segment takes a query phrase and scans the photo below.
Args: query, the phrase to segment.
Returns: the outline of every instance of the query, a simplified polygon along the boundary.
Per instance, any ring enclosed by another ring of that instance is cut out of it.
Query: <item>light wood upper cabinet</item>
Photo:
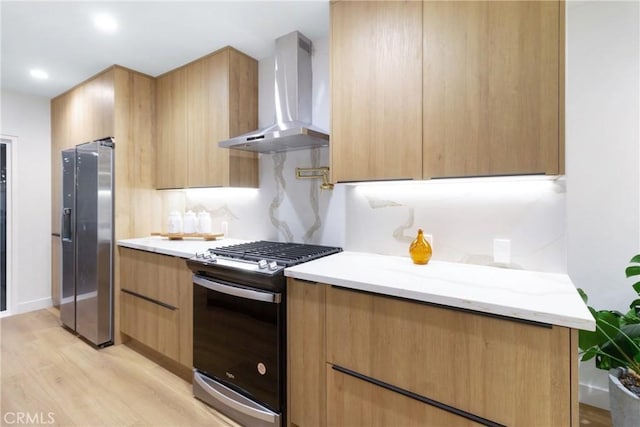
[[[157,140],[156,163],[156,188],[185,188],[187,183],[187,130],[186,126],[187,116],[187,103],[186,80],[187,72],[183,67],[157,78],[156,85],[156,125],[157,129],[156,136]]]
[[[229,100],[228,51],[215,55],[208,56],[187,66],[187,98],[189,103],[188,108],[189,113],[187,130],[188,142],[188,186],[202,187],[209,186],[224,186],[224,177],[228,175],[228,151],[218,147],[217,142],[225,138],[229,133],[229,109],[227,108]]]
[[[407,178],[420,179],[422,175],[422,4],[418,2],[337,2],[331,4],[331,141],[330,145],[332,178],[333,182]]]
[[[564,75],[564,1],[426,1],[422,2],[332,2],[331,7],[331,91],[332,97],[331,156],[332,181],[337,182],[395,179],[542,173],[550,174],[564,173],[563,83]]]
[[[489,175],[535,173],[559,174],[559,92],[562,88],[559,81],[560,65],[559,50],[563,28],[560,10],[563,5],[555,1],[471,2],[448,2],[430,1],[423,4],[424,55],[424,177]]]
[[[257,155],[218,147],[218,141],[257,129],[257,61],[231,48],[225,48],[170,72],[158,78],[157,97],[157,151],[156,188],[216,187],[223,186],[258,187],[258,170]]]
[[[86,82],[51,100],[51,133],[52,153],[51,157],[52,177],[52,230],[55,234],[60,232],[61,173],[61,150],[72,148],[79,144],[114,135],[114,69],[112,68],[92,78]]]

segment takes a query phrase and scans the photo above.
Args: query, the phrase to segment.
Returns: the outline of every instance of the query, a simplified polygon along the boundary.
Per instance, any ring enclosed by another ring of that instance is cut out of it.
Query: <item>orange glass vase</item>
[[[424,237],[422,229],[418,229],[418,234],[415,240],[411,244],[409,250],[410,255],[414,263],[423,265],[428,263],[432,255],[432,249],[430,244]]]

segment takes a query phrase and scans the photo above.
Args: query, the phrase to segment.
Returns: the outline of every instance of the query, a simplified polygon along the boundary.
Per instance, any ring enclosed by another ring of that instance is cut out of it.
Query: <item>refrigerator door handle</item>
[[[63,208],[62,223],[61,237],[63,241],[70,242],[72,241],[71,228],[71,212],[72,212],[71,208]]]

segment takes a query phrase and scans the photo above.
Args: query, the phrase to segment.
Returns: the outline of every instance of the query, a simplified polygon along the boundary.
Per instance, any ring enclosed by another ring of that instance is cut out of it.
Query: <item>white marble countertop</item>
[[[287,268],[284,275],[294,278],[437,304],[578,329],[595,330],[595,322],[572,282],[566,274],[545,273],[466,264],[432,261],[425,265],[414,265],[409,257],[387,256],[355,252],[344,252]]]
[[[207,241],[200,239],[196,239],[170,240],[166,237],[154,236],[148,237],[117,240],[117,245],[119,246],[183,258],[189,258],[194,256],[198,252],[204,252],[206,249],[234,244],[245,243],[247,240],[242,240],[230,238],[225,238]]]

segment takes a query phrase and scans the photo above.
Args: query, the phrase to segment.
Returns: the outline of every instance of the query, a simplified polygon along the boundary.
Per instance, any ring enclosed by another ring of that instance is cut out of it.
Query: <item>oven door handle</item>
[[[281,294],[248,289],[232,286],[206,279],[200,276],[194,275],[193,278],[193,283],[213,291],[241,298],[264,302],[279,304],[281,301]]]

